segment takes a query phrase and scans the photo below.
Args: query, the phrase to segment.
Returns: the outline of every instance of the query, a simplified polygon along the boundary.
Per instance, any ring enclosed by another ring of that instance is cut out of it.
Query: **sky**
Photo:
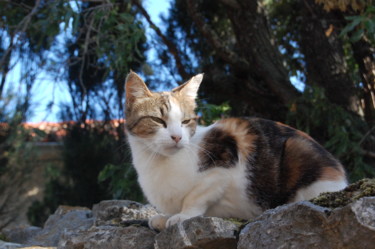
[[[53,122],[58,122],[59,120],[58,114],[61,103],[71,101],[66,82],[56,79],[51,78],[47,73],[41,72],[38,76],[35,84],[32,90],[32,103],[30,108],[33,112],[28,119],[28,122],[36,123],[44,121]],[[144,0],[143,4],[155,24],[159,26],[159,28],[163,29],[162,21],[160,17],[160,14],[167,15],[170,4],[170,0]],[[20,84],[21,66],[17,64],[10,73],[9,72],[5,89],[16,93],[23,92],[23,88]],[[150,62],[156,56],[156,52],[151,48],[147,55]],[[154,32],[148,28],[146,34],[148,39],[152,39]],[[49,110],[47,106],[51,103],[53,103],[52,108]],[[144,22],[145,26],[148,27],[148,23]]]

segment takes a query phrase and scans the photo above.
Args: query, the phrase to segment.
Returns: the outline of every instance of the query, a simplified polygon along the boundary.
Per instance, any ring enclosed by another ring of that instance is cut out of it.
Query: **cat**
[[[127,77],[125,85],[126,97],[126,129],[134,166],[137,172],[139,183],[148,201],[165,215],[157,215],[149,220],[149,227],[160,230],[196,216],[213,216],[225,218],[230,217],[245,219],[252,219],[267,209],[273,208],[279,205],[313,198],[324,192],[339,191],[347,186],[346,174],[342,164],[307,134],[283,124],[259,118],[229,118],[220,120],[207,127],[198,126],[195,100],[204,74],[198,74],[185,83],[169,92],[151,92],[141,78],[132,71]]]

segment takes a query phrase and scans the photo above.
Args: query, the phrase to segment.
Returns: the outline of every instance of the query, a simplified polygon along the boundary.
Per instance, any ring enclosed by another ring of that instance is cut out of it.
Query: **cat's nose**
[[[172,140],[174,140],[177,144],[181,139],[183,137],[175,135],[171,135]]]

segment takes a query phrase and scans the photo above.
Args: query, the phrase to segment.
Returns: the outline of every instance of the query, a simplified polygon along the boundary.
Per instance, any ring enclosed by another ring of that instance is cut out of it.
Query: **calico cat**
[[[197,126],[196,105],[195,100],[199,86],[203,78],[203,74],[196,75],[184,84],[168,92],[151,92],[136,73],[131,72],[126,79],[126,127],[134,165],[137,172],[140,185],[149,202],[166,215],[158,215],[149,220],[149,225],[153,228],[160,230],[195,216],[235,217],[249,220],[260,214],[265,210],[282,204],[311,199],[323,192],[336,191],[346,188],[347,182],[343,166],[328,152],[307,134],[283,124],[259,118],[230,118],[221,120],[207,127]]]

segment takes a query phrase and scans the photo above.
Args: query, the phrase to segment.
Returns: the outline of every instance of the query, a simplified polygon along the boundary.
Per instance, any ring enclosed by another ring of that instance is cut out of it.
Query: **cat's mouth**
[[[183,148],[183,146],[179,144],[177,144],[173,145],[164,147],[164,151],[165,150],[168,152],[176,152]]]

